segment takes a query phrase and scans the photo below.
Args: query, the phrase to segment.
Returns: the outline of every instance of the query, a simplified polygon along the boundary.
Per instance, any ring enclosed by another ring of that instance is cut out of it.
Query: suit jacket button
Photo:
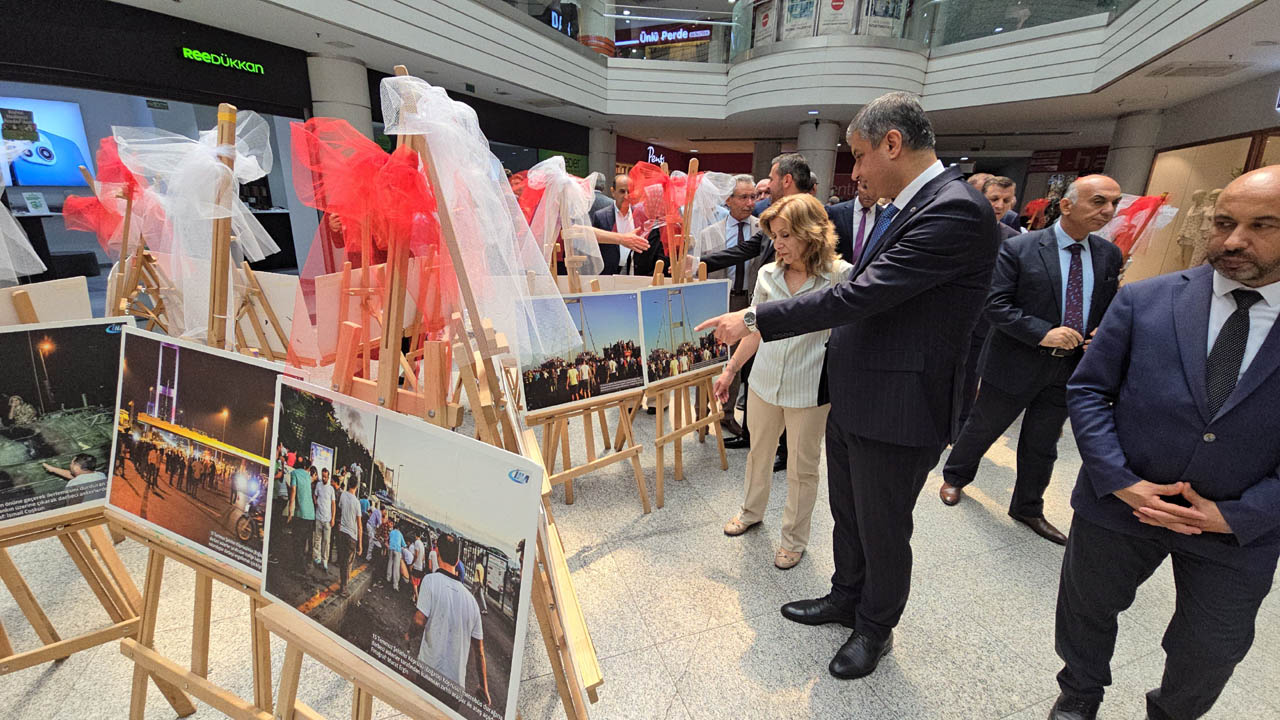
[[[1207,432],[1202,437],[1203,441],[1207,443],[1211,443],[1216,441],[1216,435],[1211,432]]]

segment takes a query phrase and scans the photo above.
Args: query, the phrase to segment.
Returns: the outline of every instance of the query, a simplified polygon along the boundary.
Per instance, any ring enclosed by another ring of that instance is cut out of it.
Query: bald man
[[[1057,455],[1056,446],[1066,420],[1066,383],[1080,360],[1089,335],[1101,320],[1117,290],[1123,255],[1115,245],[1093,234],[1112,219],[1121,196],[1120,186],[1110,177],[1095,175],[1077,179],[1061,201],[1062,219],[1050,228],[1009,238],[1002,244],[984,314],[992,326],[980,362],[982,383],[977,398],[944,467],[940,497],[946,506],[959,503],[965,486],[974,481],[983,455],[1021,413],[1025,412],[1018,438],[1017,477],[1007,514],[1049,541],[1065,545],[1066,537],[1043,516],[1044,497]]]
[[[612,202],[599,209],[593,209],[590,215],[592,227],[629,236],[636,229],[637,225],[629,200],[629,175],[619,174],[614,179],[612,194]],[[603,275],[622,274],[630,274],[631,263],[630,250],[622,245],[601,243],[599,248],[604,262]]]
[[[1052,709],[1050,720],[1094,720],[1109,677],[1119,614],[1133,602],[1137,588],[1170,556],[1177,606],[1162,639],[1166,660],[1159,687],[1146,694],[1147,717],[1158,720],[1198,718],[1209,711],[1251,646],[1260,605],[1270,591],[1280,549],[1280,417],[1280,266],[1280,165],[1243,174],[1223,190],[1213,211],[1207,265],[1130,284],[1119,292],[1068,387],[1068,407],[1082,462],[1072,501],[1075,514],[1063,563],[1057,604],[1056,648],[1065,665],[1057,677],[1062,693]]]

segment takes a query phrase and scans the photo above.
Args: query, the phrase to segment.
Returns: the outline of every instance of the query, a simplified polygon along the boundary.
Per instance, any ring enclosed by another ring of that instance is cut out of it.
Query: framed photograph
[[[557,355],[534,357],[521,376],[527,411],[532,411],[610,395],[642,387],[644,383],[643,354],[639,315],[638,294],[633,292],[605,293],[601,292],[533,299],[535,314],[544,305],[564,304],[573,320],[581,338],[580,343]]]
[[[275,383],[284,366],[141,330],[126,329],[121,350],[108,504],[185,546],[257,576],[261,575],[265,507],[269,489],[270,441],[273,430]]]
[[[123,327],[133,325],[133,318],[116,318],[68,321],[0,327],[0,476],[0,526],[59,513],[73,507],[103,504],[107,491],[107,471],[111,452],[117,376]]]
[[[729,357],[728,345],[716,341],[712,329],[697,334],[693,329],[706,320],[728,312],[729,280],[712,281],[663,286],[642,291],[640,295],[647,382],[651,383],[695,370],[726,362]]]
[[[271,600],[293,608],[324,633],[421,694],[450,717],[469,720],[515,719],[530,595],[528,579],[533,569],[543,469],[528,459],[431,424],[282,376],[278,384],[273,489],[268,520],[263,591]],[[336,471],[326,477],[302,448],[332,448]],[[361,477],[347,469],[353,465],[370,469]]]

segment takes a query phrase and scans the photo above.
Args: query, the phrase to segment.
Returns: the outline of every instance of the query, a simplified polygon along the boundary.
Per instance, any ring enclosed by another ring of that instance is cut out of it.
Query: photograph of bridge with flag
[[[568,309],[582,341],[555,355],[534,358],[529,368],[521,373],[527,409],[532,411],[592,398],[597,398],[641,387],[644,383],[638,300],[635,292],[573,294],[533,300],[535,313],[539,312],[539,304],[562,304]]]
[[[727,361],[729,357],[728,345],[716,341],[712,329],[699,334],[693,329],[706,320],[728,312],[728,280],[711,281],[655,287],[641,291],[640,301],[644,338],[644,347],[647,353],[647,382],[651,383]]]
[[[293,609],[330,636],[420,692],[453,718],[483,720],[514,719],[530,598],[527,573],[532,570],[543,470],[528,459],[415,419],[284,377],[280,378],[272,492],[267,532],[264,595]],[[316,448],[338,469],[329,474],[317,466]],[[347,468],[353,464],[373,468],[365,482]]]
[[[281,369],[270,363],[185,342],[165,336],[129,329],[125,333],[116,410],[116,429],[107,502],[187,546],[260,575],[276,377]]]

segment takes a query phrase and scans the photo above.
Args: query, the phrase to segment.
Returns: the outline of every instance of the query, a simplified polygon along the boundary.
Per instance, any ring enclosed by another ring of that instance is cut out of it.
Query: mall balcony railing
[[[1023,30],[1099,15],[1099,24],[1108,23],[1135,5],[1139,0],[755,0],[736,0],[727,11],[684,9],[598,0],[477,0],[486,5],[502,5],[576,42],[605,57],[713,63],[739,62],[775,52],[834,44],[883,45],[928,53],[968,41],[1017,42]]]

